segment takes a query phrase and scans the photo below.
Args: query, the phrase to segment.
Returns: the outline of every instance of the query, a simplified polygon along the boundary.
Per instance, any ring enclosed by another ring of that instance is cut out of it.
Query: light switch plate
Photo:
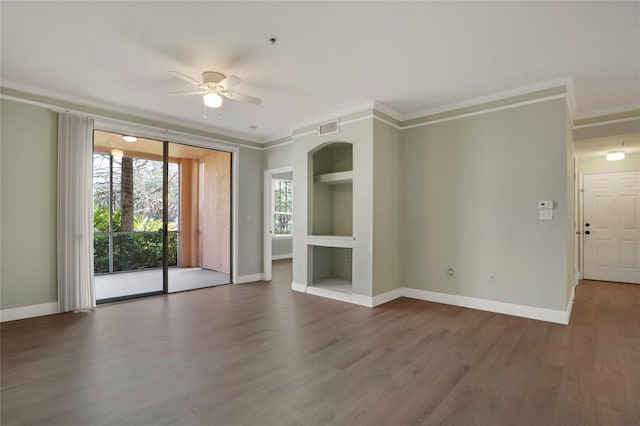
[[[549,209],[551,210],[539,210],[539,220],[553,220],[553,210]]]

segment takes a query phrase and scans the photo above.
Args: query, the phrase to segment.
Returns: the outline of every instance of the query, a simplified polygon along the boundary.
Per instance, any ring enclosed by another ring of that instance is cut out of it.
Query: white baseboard
[[[568,312],[565,310],[557,310],[502,302],[484,299],[473,298],[464,296],[434,292],[409,288],[403,288],[402,295],[406,297],[456,306],[475,309],[497,313],[539,320],[561,324],[568,325]]]
[[[372,308],[389,302],[398,298],[402,297],[403,288],[396,288],[396,289],[377,295],[372,298]]]
[[[300,292],[306,293],[307,287],[307,285],[303,283],[293,282],[292,283],[292,290]]]
[[[262,273],[255,273],[257,274],[253,274],[241,276],[237,276],[235,284],[239,284],[250,283],[258,281],[263,281],[264,279],[264,274]]]
[[[0,310],[0,318],[1,322],[11,321],[16,320],[47,315],[55,314],[58,313],[58,301],[41,304]]]
[[[306,285],[301,283],[292,282],[292,289],[297,291],[367,307],[375,307],[391,301],[400,297],[404,297],[462,307],[527,318],[566,325],[569,323],[575,292],[574,286],[566,310],[557,310],[502,302],[468,297],[409,288],[398,288],[373,297],[338,292]]]
[[[318,296],[349,303],[367,307],[372,307],[372,302],[371,297],[350,293],[351,294],[346,293],[338,292],[312,286],[307,286],[306,291],[307,294]]]
[[[272,255],[272,260],[276,260],[291,259],[293,255],[291,253],[288,254]]]

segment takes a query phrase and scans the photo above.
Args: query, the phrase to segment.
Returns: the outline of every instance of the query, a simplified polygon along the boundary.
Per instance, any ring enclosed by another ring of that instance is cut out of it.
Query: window
[[[293,222],[292,219],[292,180],[277,179],[273,179],[273,197],[274,235],[291,235]]]

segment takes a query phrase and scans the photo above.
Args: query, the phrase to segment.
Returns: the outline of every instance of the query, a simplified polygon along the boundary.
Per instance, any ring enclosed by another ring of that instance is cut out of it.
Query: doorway
[[[584,255],[584,279],[610,281],[640,284],[640,172],[636,171],[589,174],[584,176],[584,214],[583,221]]]
[[[180,291],[231,283],[231,269],[232,153],[224,151],[141,138],[129,143],[120,134],[95,130],[94,135],[94,266],[97,304],[137,297]],[[203,263],[203,252],[215,252],[218,259],[217,264]],[[211,211],[204,223],[200,220],[202,212]]]
[[[264,281],[270,281],[272,277],[272,261],[278,261],[292,258],[293,248],[293,176],[292,167],[284,167],[282,168],[265,170],[264,175],[264,230],[263,249]]]

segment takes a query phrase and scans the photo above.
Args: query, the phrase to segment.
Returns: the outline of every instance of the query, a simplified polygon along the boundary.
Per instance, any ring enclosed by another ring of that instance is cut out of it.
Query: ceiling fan
[[[191,95],[203,95],[203,101],[206,107],[215,108],[221,107],[223,103],[223,97],[237,101],[258,105],[261,103],[261,99],[229,90],[244,81],[235,75],[226,76],[218,72],[208,71],[202,73],[202,83],[177,71],[168,71],[173,75],[201,89],[194,91],[168,93],[172,96]]]

